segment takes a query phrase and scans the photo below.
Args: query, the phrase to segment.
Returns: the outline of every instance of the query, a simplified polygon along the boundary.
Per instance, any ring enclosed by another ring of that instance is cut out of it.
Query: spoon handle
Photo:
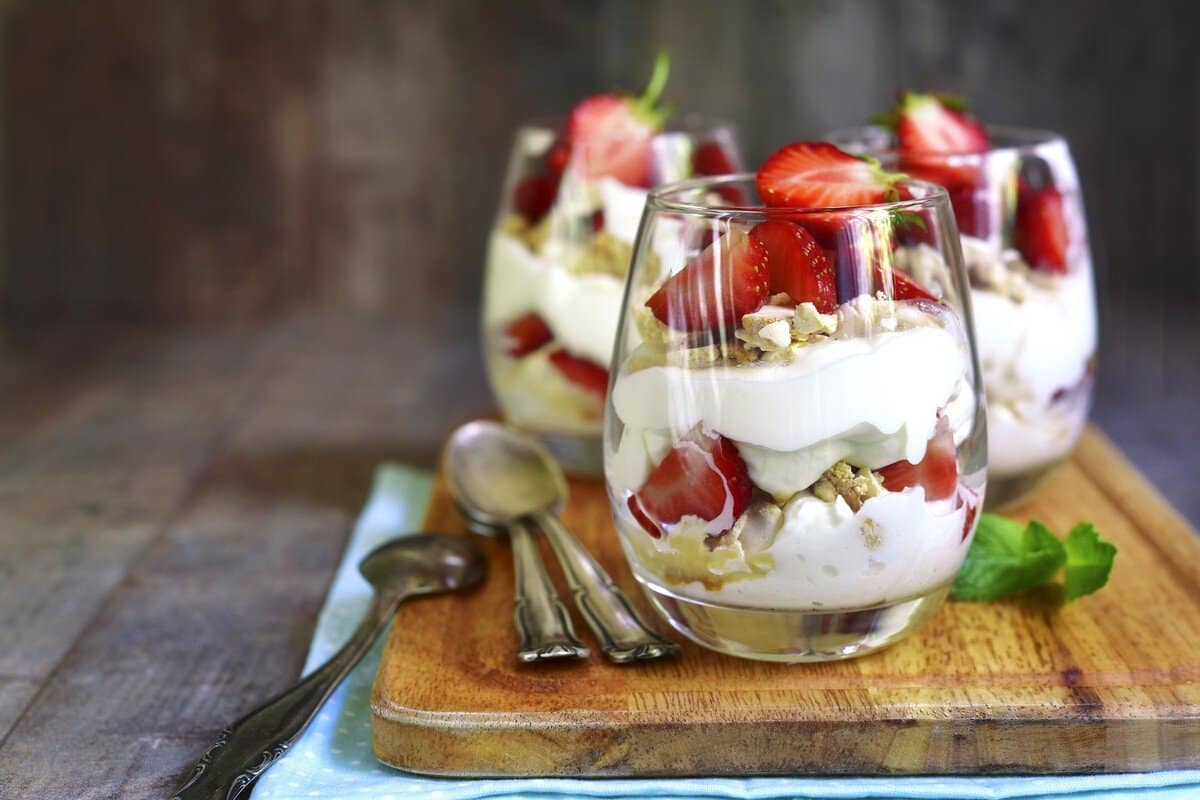
[[[601,566],[557,517],[549,512],[541,512],[535,516],[536,523],[546,536],[561,564],[579,610],[601,643],[603,651],[612,662],[620,663],[657,658],[678,654],[678,646],[655,632],[643,619]]]
[[[326,662],[292,687],[249,713],[222,731],[194,766],[188,778],[173,796],[172,800],[234,800],[288,750],[304,730],[335,688],[369,649],[397,606],[396,600],[382,601],[377,598],[370,611],[342,648]]]
[[[576,637],[569,614],[554,589],[531,531],[523,521],[516,521],[508,527],[514,562],[515,588],[514,620],[520,640],[519,657],[524,663],[564,657],[587,658],[591,650]]]

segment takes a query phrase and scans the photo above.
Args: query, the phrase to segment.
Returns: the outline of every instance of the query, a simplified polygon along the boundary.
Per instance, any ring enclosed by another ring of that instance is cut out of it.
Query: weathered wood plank
[[[108,371],[101,370],[92,382],[0,453],[0,501],[4,507],[0,532],[0,675],[44,679],[87,623],[108,591],[122,579],[132,558],[155,535],[190,488],[212,445],[225,433],[229,416],[251,399],[239,368],[253,351],[239,335],[178,336],[160,350],[145,350]]]
[[[354,515],[361,506],[374,468],[384,459],[427,461],[433,457],[445,428],[488,407],[487,397],[476,377],[459,378],[462,363],[475,357],[473,344],[439,347],[439,358],[411,358],[413,352],[427,352],[454,330],[456,320],[329,320],[291,321],[257,333],[200,338],[188,358],[160,356],[133,381],[145,397],[121,411],[98,411],[61,431],[47,430],[40,435],[49,443],[69,434],[97,458],[106,451],[117,470],[131,456],[111,436],[90,433],[105,412],[122,421],[144,469],[161,473],[170,454],[193,467],[194,483],[158,525],[149,524],[158,510],[136,499],[154,493],[146,478],[127,478],[124,491],[96,479],[66,484],[59,497],[70,503],[110,489],[128,516],[152,529],[101,607],[90,619],[0,748],[0,797],[16,788],[46,798],[165,793],[222,725],[294,679],[307,647],[313,620]],[[0,598],[2,634],[18,637],[22,653],[63,646],[17,630],[30,613],[12,595]],[[67,458],[47,460],[39,473],[41,483],[64,483],[58,476],[90,473]],[[225,432],[214,441],[189,432],[202,414]],[[194,452],[146,449],[161,422],[163,441],[194,447]],[[47,560],[70,547],[59,540],[46,546]],[[444,401],[432,405],[428,387],[444,387]],[[169,354],[185,348],[168,340],[163,346]],[[153,410],[158,401],[175,410]],[[80,564],[97,562],[91,553]]]

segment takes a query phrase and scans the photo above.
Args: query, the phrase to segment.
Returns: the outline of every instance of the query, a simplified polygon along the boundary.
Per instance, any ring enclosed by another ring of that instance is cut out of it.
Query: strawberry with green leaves
[[[572,147],[573,161],[584,177],[592,178],[611,177],[629,186],[648,187],[653,184],[652,163],[652,146],[654,137],[661,131],[671,109],[660,106],[659,101],[669,73],[669,60],[663,52],[657,57],[648,87],[641,97],[633,98],[622,94],[604,93],[591,96],[576,105],[568,117],[567,134]]]
[[[902,168],[914,177],[944,186],[948,192],[961,233],[985,239],[990,234],[991,222],[982,156],[992,147],[985,127],[969,113],[962,99],[943,94],[904,91],[894,109],[876,120],[894,130]]]

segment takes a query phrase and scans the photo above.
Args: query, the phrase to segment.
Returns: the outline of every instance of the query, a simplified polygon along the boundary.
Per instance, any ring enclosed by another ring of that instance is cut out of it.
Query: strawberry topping
[[[510,357],[519,358],[539,349],[552,339],[553,333],[539,315],[535,313],[530,313],[511,322],[503,331],[501,341],[501,346],[504,352]]]
[[[553,205],[557,197],[559,179],[557,175],[545,173],[525,177],[513,190],[513,206],[516,212],[531,224],[535,224],[543,218]]]
[[[697,176],[706,176],[727,175],[735,172],[736,168],[732,159],[719,142],[709,141],[699,145],[692,154],[692,175]],[[746,197],[741,187],[734,185],[723,185],[715,188],[715,192],[726,202],[732,205],[745,205]]]
[[[851,155],[826,142],[801,142],[787,145],[768,157],[756,175],[759,195],[767,205],[806,208],[852,207],[875,204],[893,199],[898,195],[894,186],[899,177],[883,172],[876,161]]]
[[[631,512],[648,534],[656,538],[662,535],[661,525],[675,523],[688,514],[706,521],[716,520],[728,511],[730,524],[742,514],[750,503],[753,487],[746,465],[733,443],[723,437],[713,438],[694,436],[676,442],[660,463],[652,469],[641,488],[627,500]]]
[[[583,176],[592,178],[611,177],[629,186],[649,187],[652,183],[652,139],[662,128],[667,113],[656,106],[667,79],[668,65],[665,55],[660,54],[656,61],[649,86],[641,98],[634,99],[626,96],[608,93],[594,95],[583,100],[573,108],[568,118],[567,133],[573,147],[572,160]]]
[[[1018,181],[1018,192],[1013,237],[1015,246],[1028,264],[1034,268],[1056,273],[1065,273],[1068,269],[1066,259],[1069,237],[1064,212],[1062,194],[1051,184],[1035,190],[1023,179]]]
[[[667,279],[645,304],[658,319],[676,330],[695,331],[730,332],[743,315],[758,310],[768,298],[767,254],[762,245],[742,229],[735,229],[715,240],[681,270]]]
[[[954,494],[958,486],[958,470],[955,443],[947,421],[944,417],[939,420],[933,436],[928,442],[924,457],[920,463],[914,464],[906,460],[899,461],[877,470],[885,488],[891,491],[900,491],[906,488],[919,485],[924,487],[926,500],[943,499]]]
[[[609,379],[608,370],[589,360],[575,356],[561,348],[550,353],[549,360],[569,381],[590,392],[603,396],[607,390]]]
[[[990,140],[983,126],[958,103],[944,96],[910,92],[904,92],[893,114],[898,148],[903,153],[972,154],[986,152],[990,146]]]
[[[703,176],[723,175],[735,172],[733,162],[721,144],[715,141],[708,141],[697,146],[692,155],[692,171],[694,175]]]
[[[799,224],[784,220],[772,220],[758,224],[749,234],[766,250],[770,294],[785,292],[795,303],[812,302],[822,314],[832,312],[838,304],[837,282],[831,263],[811,233]]]

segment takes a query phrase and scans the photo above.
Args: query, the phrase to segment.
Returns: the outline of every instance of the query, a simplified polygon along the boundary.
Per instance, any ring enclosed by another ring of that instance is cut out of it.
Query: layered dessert
[[[1065,142],[1052,134],[984,127],[952,99],[928,94],[903,93],[897,106],[882,120],[894,133],[883,145],[893,148],[899,168],[917,177],[946,186],[953,205],[971,285],[973,312],[988,402],[989,466],[994,501],[1009,502],[1071,451],[1086,421],[1091,393],[1097,336],[1091,264],[1077,177]]]
[[[699,221],[700,235],[681,234],[693,244],[673,263],[658,263],[654,279],[630,282],[630,326],[637,330],[623,339],[612,395],[606,475],[621,539],[634,572],[652,591],[710,607],[805,611],[880,608],[944,593],[965,556],[983,489],[982,454],[960,459],[981,433],[969,340],[958,313],[950,260],[923,235],[903,233],[925,211],[936,188],[911,183],[825,143],[796,143],[772,155],[757,174],[756,191],[767,208],[750,215],[716,213]],[[923,285],[905,265],[921,263],[929,282]],[[706,201],[688,196],[686,206],[721,200],[711,194]]]
[[[664,131],[665,111],[657,104],[665,79],[665,61],[659,61],[647,92],[640,99],[604,93],[586,98],[571,111],[564,128],[530,127],[520,131],[504,205],[489,243],[483,303],[485,355],[492,387],[507,419],[526,429],[555,436],[581,437],[592,441],[596,471],[609,364],[621,309],[623,286],[648,189],[663,182],[734,170],[733,144],[727,130],[676,132]]]

